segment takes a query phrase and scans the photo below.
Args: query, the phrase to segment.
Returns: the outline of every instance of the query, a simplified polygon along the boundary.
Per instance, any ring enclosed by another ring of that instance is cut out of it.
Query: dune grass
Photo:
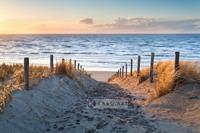
[[[137,75],[135,71],[135,73],[133,73],[133,77],[135,77],[139,79],[139,83],[143,83],[142,82],[147,80],[149,77],[150,69],[148,68],[144,68],[143,70],[142,68],[142,72],[141,70],[139,75]]]
[[[193,82],[197,83],[200,82],[200,66],[195,62],[184,61],[180,62],[180,65],[178,71],[175,72],[174,66],[174,62],[172,61],[164,61],[162,62],[158,62],[158,63],[154,65],[154,83],[153,81],[154,88],[152,88],[155,93],[155,95],[152,99],[162,96],[172,91],[178,86],[182,85],[189,82]],[[149,75],[150,69],[148,68],[144,68],[146,69],[142,69],[139,76],[137,76],[136,72],[134,72],[132,77],[131,78],[137,78],[139,82],[139,84],[143,83],[145,81],[149,80]],[[116,75],[111,78],[111,80],[117,78]],[[122,83],[124,79],[121,79]],[[131,83],[131,79],[130,80]]]
[[[166,61],[164,62],[160,62],[155,65],[154,74],[155,74],[154,79],[155,89],[156,97],[159,97],[166,94],[170,92],[177,86],[181,85],[185,83],[192,82],[200,82],[200,69],[197,63],[193,62],[190,62],[186,61],[180,62],[180,65],[178,71],[175,72],[174,66],[174,62],[170,61]],[[143,74],[138,78],[143,79],[149,79],[149,70],[142,70],[142,72]]]
[[[4,64],[0,65],[0,112],[2,112],[7,102],[10,101],[12,92],[21,88],[23,88],[24,78],[23,65],[19,64],[7,65],[8,64]],[[56,64],[55,72],[51,73],[49,67],[43,66],[38,66],[30,65],[29,68],[29,75],[30,85],[34,84],[38,79],[45,78],[50,76],[54,74],[64,75],[74,80],[78,79],[76,78],[75,77],[75,72],[76,72],[83,75],[85,75],[90,77],[91,76],[84,71],[76,71],[74,68],[73,64],[69,61],[61,61],[61,62]]]
[[[8,76],[11,76],[13,74],[15,74],[13,73],[20,69],[22,69],[23,66],[19,64],[10,65],[2,64],[0,67],[0,80],[1,82],[4,81],[8,78],[10,77]]]
[[[63,61],[62,59],[62,61],[56,64],[55,74],[56,72],[56,74],[68,76],[70,78],[75,80],[76,78],[75,79],[75,74],[78,73],[82,75],[84,75],[90,77],[92,76],[85,71],[81,70],[77,71],[79,70],[75,70],[74,66],[70,60]]]
[[[64,63],[63,61],[61,62],[56,64],[56,74],[65,75],[72,79],[74,79],[74,76],[75,72],[74,74],[75,70],[73,64],[69,61],[65,61]]]
[[[176,74],[174,70],[174,63],[169,61],[165,61],[167,62],[159,62],[159,63],[155,65],[155,71],[156,75],[154,81],[155,79],[155,89],[156,97],[158,97],[164,95],[168,93],[173,89],[175,84],[175,80]]]
[[[0,86],[0,112],[3,112],[3,110],[7,102],[10,101],[11,97],[12,90],[9,88],[2,86]]]
[[[22,69],[22,65],[17,64],[11,65],[2,64],[1,66],[0,64],[0,84],[1,82],[0,89],[0,112],[2,112],[4,107],[5,107],[6,103],[11,99],[11,95],[12,91],[13,91],[11,87],[9,87],[13,84],[9,84],[5,83],[8,81],[6,80],[9,80],[11,76],[15,74],[15,72],[21,69]]]
[[[23,78],[23,67],[21,64],[17,64],[9,65],[3,64],[1,65],[0,66],[0,84],[1,82],[0,89],[0,112],[2,112],[7,102],[10,101],[12,92],[16,90],[20,89],[23,84],[24,79]],[[30,74],[29,72],[30,77],[30,81],[31,83],[34,79],[45,78],[43,77],[48,77],[50,73],[49,74],[49,69],[48,67],[38,66],[30,66]]]

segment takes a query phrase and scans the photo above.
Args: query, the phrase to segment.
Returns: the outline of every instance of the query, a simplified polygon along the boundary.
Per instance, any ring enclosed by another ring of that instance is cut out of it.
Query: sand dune
[[[179,88],[173,92],[166,95],[155,100],[146,107],[145,106],[145,111],[151,113],[149,114],[153,114],[159,118],[168,120],[172,120],[182,124],[188,127],[192,128],[198,132],[200,132],[200,88],[199,90],[200,86],[199,84],[188,84]]]
[[[136,103],[142,106],[143,111],[151,118],[155,119],[156,127],[164,131],[172,133],[183,132],[189,133],[192,132],[200,132],[200,121],[199,123],[200,115],[200,107],[199,109],[200,103],[200,97],[199,99],[200,91],[200,84],[198,83],[186,83],[181,86],[179,86],[173,91],[152,101],[151,99],[151,95],[153,92],[153,84],[150,84],[148,80],[140,84],[138,84],[138,79],[129,78],[123,80],[119,79],[115,79],[110,83],[114,84],[118,84],[120,86],[126,91],[137,97]]]
[[[65,76],[54,76],[43,79],[29,91],[19,91],[14,93],[12,101],[8,104],[3,113],[0,114],[0,130],[4,133],[42,133],[50,132],[51,133],[67,133],[76,132],[78,133],[85,132],[89,133],[98,132],[106,133],[104,132],[126,132],[130,133],[137,132],[141,133],[148,132],[181,132],[179,133],[195,132],[189,127],[175,122],[165,121],[145,113],[143,110],[143,106],[139,104],[140,99],[137,95],[119,87],[119,86],[97,81],[83,75],[76,75],[75,80],[73,80]],[[128,109],[96,109],[88,107],[88,99],[96,99],[94,98],[109,99],[125,99],[129,101]]]

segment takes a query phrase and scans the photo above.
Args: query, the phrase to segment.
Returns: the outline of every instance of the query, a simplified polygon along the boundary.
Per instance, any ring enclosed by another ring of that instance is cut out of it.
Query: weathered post
[[[74,60],[74,70],[76,70],[76,60]]]
[[[80,65],[80,69],[82,72],[82,65]]]
[[[179,68],[179,67],[180,63],[179,65],[180,52],[175,52],[175,73]]]
[[[72,60],[70,58],[69,63],[71,67],[72,64]]]
[[[122,66],[122,78],[124,78],[124,66]]]
[[[121,71],[121,67],[119,70],[120,78],[122,76]]]
[[[24,58],[24,87],[27,91],[29,88],[29,58]]]
[[[50,69],[52,73],[54,70],[53,55],[50,55]]]
[[[78,72],[80,69],[80,63],[78,63]]]
[[[131,63],[130,70],[130,76],[133,76],[133,59],[131,59]]]
[[[63,57],[62,59],[62,63],[65,63],[65,59]]]
[[[151,55],[150,68],[150,74],[149,72],[150,76],[149,74],[150,78],[150,83],[153,83],[153,76],[154,62],[154,57],[155,55],[152,51]]]
[[[142,57],[138,56],[137,65],[137,76],[141,75],[140,74],[140,66],[141,58]]]
[[[127,79],[127,63],[125,66],[125,76]]]

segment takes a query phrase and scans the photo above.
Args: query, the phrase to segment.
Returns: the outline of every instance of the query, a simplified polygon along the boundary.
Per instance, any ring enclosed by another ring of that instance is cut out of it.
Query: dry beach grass
[[[174,62],[170,61],[166,61],[162,62],[158,62],[158,63],[154,65],[154,79],[153,88],[151,88],[153,91],[153,93],[150,99],[152,99],[150,101],[166,94],[172,91],[177,87],[184,84],[189,82],[193,82],[198,83],[200,80],[200,73],[198,63],[185,61],[180,62],[180,65],[178,71],[175,72],[174,66]],[[137,81],[138,85],[139,85],[149,80],[149,68],[144,68],[146,69],[141,70],[140,74],[138,77],[135,71],[133,74],[133,77],[128,77],[127,79],[123,78],[118,78],[116,75],[111,78],[110,81],[111,82],[117,79],[118,80],[117,83],[121,84],[120,82],[122,82],[122,84],[129,84],[137,79],[138,83]]]
[[[10,101],[11,97],[13,91],[18,90],[19,90],[24,87],[23,86],[24,79],[23,78],[23,65],[19,64],[15,64],[11,65],[2,64],[0,67],[0,83],[1,81],[0,90],[0,112],[2,112],[7,102]],[[68,61],[64,61],[66,62],[61,62],[56,64],[55,72],[52,73],[48,67],[44,66],[35,66],[31,65],[29,69],[29,74],[30,86],[37,84],[41,78],[45,78],[50,76],[54,74],[60,75],[64,75],[72,79],[76,80],[75,76],[75,72],[76,72],[72,63]],[[83,74],[90,76],[85,72],[79,71],[81,72],[78,73]]]
[[[185,83],[192,82],[199,82],[200,80],[200,76],[199,69],[197,63],[193,62],[181,62],[180,65],[179,70],[175,72],[174,69],[174,63],[170,61],[166,61],[168,62],[160,62],[156,65],[155,70],[156,77],[155,80],[155,86],[156,98],[157,96],[159,97],[168,93],[174,89],[176,87]]]
[[[10,65],[2,64],[0,67],[0,80],[1,84],[0,95],[0,111],[2,112],[7,102],[11,99],[11,95],[13,91],[18,90],[21,88],[22,88],[23,82],[23,66],[20,64],[16,64]],[[31,83],[34,83],[35,81],[35,79],[38,79],[42,78],[50,76],[49,75],[49,71],[48,67],[38,66],[30,66],[30,79]]]
[[[72,80],[74,78],[74,74],[75,70],[73,64],[69,61],[64,61],[66,62],[57,63],[56,66],[56,74],[62,74],[67,76],[71,78]]]

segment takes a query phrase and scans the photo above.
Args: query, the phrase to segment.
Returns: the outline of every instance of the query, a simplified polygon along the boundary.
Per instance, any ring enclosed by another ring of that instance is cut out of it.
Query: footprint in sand
[[[122,127],[112,127],[111,133],[112,132],[118,132],[123,133],[127,133],[127,130]]]
[[[113,119],[113,116],[111,115],[107,115],[108,118]]]
[[[46,131],[50,131],[50,129],[46,129]]]
[[[108,125],[108,122],[107,122],[103,120],[101,121],[96,125],[96,129],[101,129],[107,125]]]
[[[64,129],[64,127],[59,127],[58,130],[60,131]]]
[[[85,118],[89,121],[93,121],[94,119],[94,117],[86,116],[83,117]]]
[[[95,119],[92,117],[88,117],[88,121],[93,121]]]
[[[53,125],[53,128],[56,129],[58,127],[55,123],[55,125]]]
[[[76,120],[76,125],[80,125],[80,120]]]
[[[69,127],[72,127],[74,125],[72,124],[68,124]]]
[[[95,133],[96,130],[94,129],[85,129],[85,133]]]

